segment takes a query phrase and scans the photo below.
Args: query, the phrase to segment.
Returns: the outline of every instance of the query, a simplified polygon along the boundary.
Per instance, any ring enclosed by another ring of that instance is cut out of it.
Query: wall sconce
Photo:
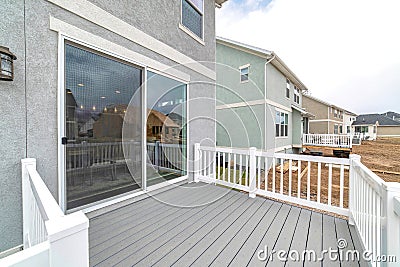
[[[12,81],[14,77],[14,73],[13,60],[17,59],[15,55],[9,51],[9,48],[2,46],[0,46],[0,61],[1,59],[0,66],[0,80],[3,80]]]

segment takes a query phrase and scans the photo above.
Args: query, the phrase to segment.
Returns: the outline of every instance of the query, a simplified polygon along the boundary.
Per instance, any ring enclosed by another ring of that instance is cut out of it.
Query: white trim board
[[[113,32],[152,51],[170,59],[179,64],[182,64],[191,69],[205,76],[214,80],[216,79],[216,73],[188,56],[180,52],[166,44],[147,34],[133,26],[111,14],[86,0],[46,0],[85,19],[112,32]]]
[[[50,29],[59,33],[64,36],[68,37],[71,39],[75,39],[77,42],[84,43],[100,51],[105,51],[112,55],[122,59],[126,61],[134,63],[140,66],[144,65],[182,80],[189,82],[191,80],[189,75],[157,61],[119,45],[105,39],[99,36],[90,33],[72,25],[65,22],[54,17],[50,16]]]
[[[229,104],[220,105],[216,106],[216,110],[218,110],[234,108],[242,107],[260,105],[267,104],[279,109],[285,112],[289,112],[290,113],[292,112],[292,108],[290,106],[290,108],[275,102],[268,99],[264,99],[266,100],[254,100],[250,101],[233,103]]]
[[[343,124],[343,121],[339,121],[330,119],[315,119],[317,120],[310,119],[309,122],[332,122],[340,124]]]

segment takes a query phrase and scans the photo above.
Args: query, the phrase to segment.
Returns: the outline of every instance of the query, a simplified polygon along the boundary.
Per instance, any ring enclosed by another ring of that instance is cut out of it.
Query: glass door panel
[[[65,43],[65,135],[67,139],[65,152],[67,209],[78,207],[120,194],[140,188],[142,180],[141,173],[142,168],[141,158],[142,144],[141,97],[142,69],[111,58],[74,44]],[[129,131],[122,130],[128,127]]]
[[[149,186],[168,180],[182,176],[187,174],[186,169],[186,145],[187,141],[186,124],[186,106],[187,102],[186,95],[187,86],[183,83],[152,72],[147,72],[147,134],[146,138],[147,142],[146,147],[147,152],[146,165],[146,176],[147,186]]]

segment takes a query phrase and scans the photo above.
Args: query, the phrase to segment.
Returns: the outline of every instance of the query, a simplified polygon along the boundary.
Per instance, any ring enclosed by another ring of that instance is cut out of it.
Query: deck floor
[[[281,250],[290,251],[293,259],[296,255],[294,251],[314,250],[318,258],[324,249],[337,249],[337,239],[344,238],[348,244],[343,251],[356,249],[361,253],[361,246],[354,228],[345,220],[259,197],[252,199],[243,193],[212,185],[194,184],[183,185],[91,219],[89,231],[90,259],[90,266],[266,266],[368,266],[362,261],[345,260],[343,255],[336,261],[331,261],[327,255],[323,261],[298,261],[294,260],[282,261],[278,259],[277,252],[267,259],[259,259],[258,255],[265,258],[265,253],[259,253],[260,250],[268,249],[268,253]]]

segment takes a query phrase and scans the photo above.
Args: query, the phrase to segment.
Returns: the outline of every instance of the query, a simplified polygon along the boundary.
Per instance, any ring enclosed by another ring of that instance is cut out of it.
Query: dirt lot
[[[382,138],[375,141],[363,141],[361,146],[353,146],[353,153],[361,155],[361,162],[366,166],[373,171],[380,177],[386,181],[391,182],[400,182],[400,142],[400,138]],[[399,174],[393,174],[398,172]]]

